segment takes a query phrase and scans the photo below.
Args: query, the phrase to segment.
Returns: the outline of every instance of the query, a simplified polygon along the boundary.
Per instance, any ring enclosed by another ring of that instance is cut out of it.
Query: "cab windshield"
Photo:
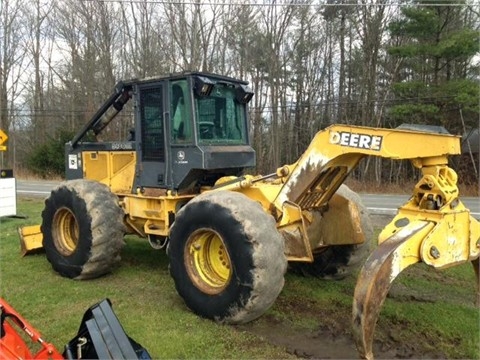
[[[200,97],[195,94],[195,104],[196,124],[199,144],[218,145],[226,145],[247,144],[245,105],[236,101],[235,96],[235,90],[234,86],[225,84],[217,83],[209,96],[205,97]]]

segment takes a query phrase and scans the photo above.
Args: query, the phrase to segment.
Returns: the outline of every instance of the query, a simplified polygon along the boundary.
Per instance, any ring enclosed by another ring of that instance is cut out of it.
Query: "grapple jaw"
[[[480,223],[469,215],[469,211],[464,209],[458,212],[442,213],[434,221],[424,218],[404,216],[410,211],[400,209],[399,213],[380,235],[379,240],[380,244],[369,257],[360,272],[355,289],[352,313],[353,333],[356,345],[361,358],[373,359],[373,343],[375,326],[384,301],[394,280],[404,269],[418,262],[423,262],[437,268],[443,268],[471,261],[474,266],[477,277],[477,286],[479,283],[478,273],[480,242]],[[477,294],[480,298],[480,292],[477,287]]]
[[[372,348],[374,332],[379,313],[393,281],[401,271],[420,260],[418,248],[421,240],[426,232],[433,227],[433,224],[425,221],[416,221],[411,224],[389,238],[370,255],[361,271],[355,288],[353,308],[353,331],[355,342],[361,358],[373,359],[373,352]]]

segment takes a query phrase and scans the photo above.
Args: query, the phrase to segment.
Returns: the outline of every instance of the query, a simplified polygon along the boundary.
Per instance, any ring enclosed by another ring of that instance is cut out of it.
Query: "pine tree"
[[[409,123],[441,125],[454,133],[462,130],[461,114],[464,118],[466,123],[472,125],[477,122],[479,114],[479,91],[478,64],[474,65],[474,56],[480,51],[480,32],[474,29],[474,19],[467,6],[451,6],[452,1],[435,1],[435,6],[426,1],[417,1],[414,6],[401,8],[401,17],[389,23],[392,45],[388,49],[389,54],[401,61],[393,91],[395,98],[395,105],[390,108],[389,114],[394,124]],[[443,6],[437,4],[445,2]]]

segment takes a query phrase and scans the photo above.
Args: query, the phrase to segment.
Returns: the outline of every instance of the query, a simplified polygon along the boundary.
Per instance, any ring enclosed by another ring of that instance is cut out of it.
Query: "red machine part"
[[[40,333],[34,328],[2,298],[0,298],[0,359],[63,359],[61,353],[51,344],[43,340]],[[33,343],[38,343],[41,348],[36,353],[32,354],[31,350],[22,337],[20,332],[16,328],[24,332],[26,337],[30,338]]]

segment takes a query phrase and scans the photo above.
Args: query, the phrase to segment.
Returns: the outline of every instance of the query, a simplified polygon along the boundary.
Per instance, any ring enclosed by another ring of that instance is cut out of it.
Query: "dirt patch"
[[[332,328],[325,325],[315,330],[308,330],[296,329],[291,324],[280,322],[269,316],[265,316],[265,318],[260,321],[240,326],[242,329],[253,333],[261,337],[267,342],[284,348],[286,352],[299,358],[334,359],[346,359],[359,358],[352,339],[347,336],[338,333],[338,329]]]
[[[312,309],[310,314],[304,311],[304,316],[308,316],[318,318],[319,325],[314,329],[297,328],[290,321],[281,321],[271,316],[266,315],[252,323],[236,326],[241,330],[250,332],[258,336],[266,342],[284,348],[286,353],[302,359],[354,359],[359,358],[350,329],[351,327],[349,313],[325,313],[320,314]],[[374,354],[377,359],[391,359],[395,358],[412,359],[439,359],[446,358],[445,354],[428,351],[421,345],[412,342],[404,343],[395,338],[395,331],[386,331],[381,339],[375,341],[373,345]]]

